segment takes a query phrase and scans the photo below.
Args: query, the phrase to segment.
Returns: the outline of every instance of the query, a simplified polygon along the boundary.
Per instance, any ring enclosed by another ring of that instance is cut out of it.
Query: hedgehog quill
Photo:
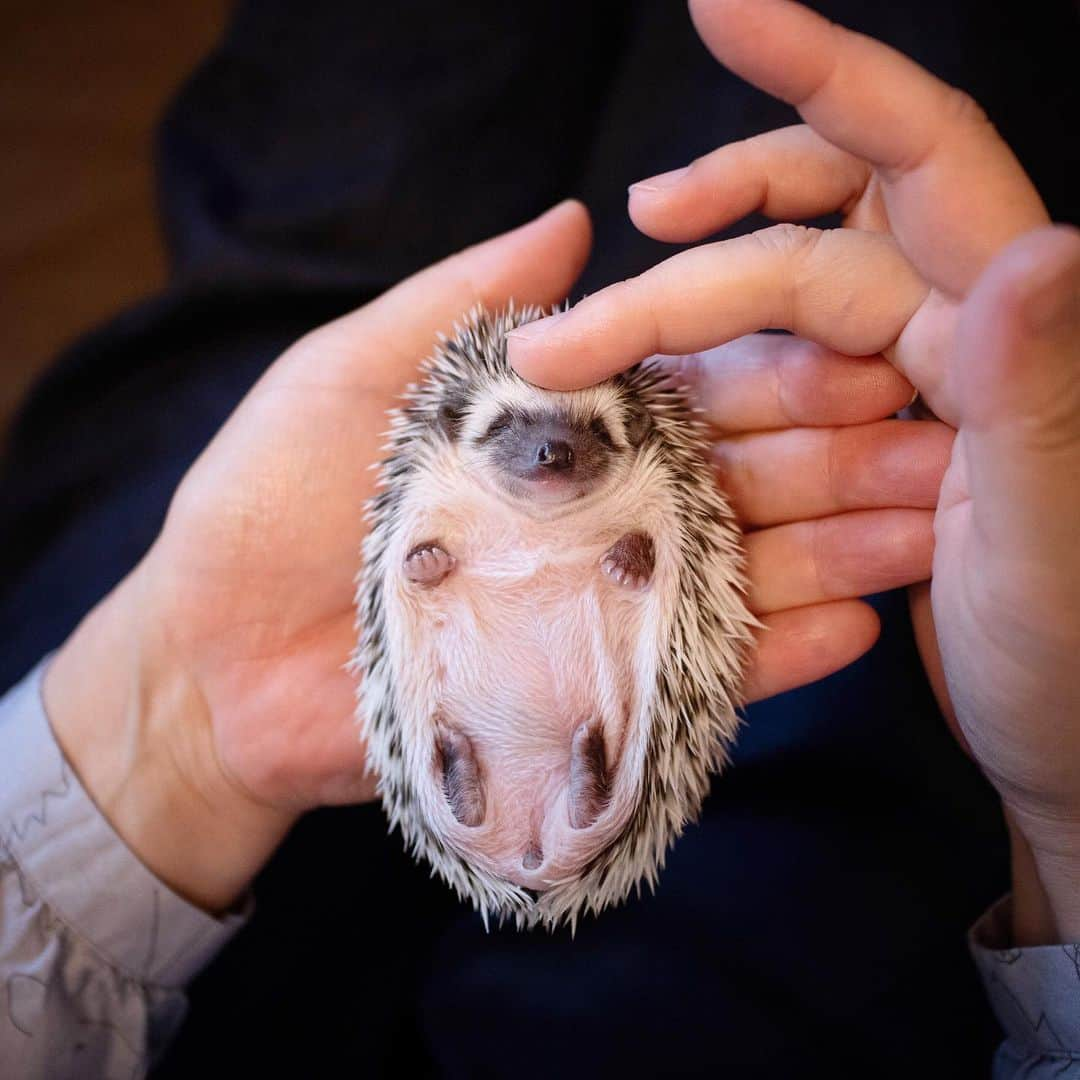
[[[366,508],[370,523],[357,590],[359,642],[352,667],[360,676],[358,715],[385,811],[408,845],[485,917],[553,927],[623,900],[636,887],[655,884],[668,847],[701,808],[711,773],[722,768],[739,721],[740,687],[756,623],[745,604],[744,560],[739,529],[708,464],[705,432],[682,389],[658,366],[646,364],[584,391],[539,390],[518,377],[506,360],[506,332],[545,313],[529,307],[492,314],[477,308],[438,345],[392,420],[378,492]]]

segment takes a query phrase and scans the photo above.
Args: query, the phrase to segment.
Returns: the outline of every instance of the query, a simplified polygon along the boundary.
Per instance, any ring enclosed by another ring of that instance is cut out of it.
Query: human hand
[[[223,910],[240,894],[300,813],[317,805],[367,800],[374,790],[354,721],[355,685],[345,668],[355,644],[353,597],[364,526],[361,507],[373,491],[388,412],[442,332],[478,301],[497,308],[511,300],[551,305],[567,294],[588,255],[591,229],[583,206],[566,202],[530,224],[452,257],[412,277],[364,307],[309,334],[273,364],[189,471],[174,497],[161,534],[139,566],[82,624],[52,661],[43,684],[46,704],[56,735],[84,784],[128,844],[167,884],[209,910]]]
[[[1012,840],[1014,868],[1013,931],[1019,944],[1080,939],[1080,608],[1080,233],[1066,228],[1043,228],[1018,239],[994,260],[963,303],[945,374],[963,410],[961,428],[942,487],[935,525],[936,545],[932,583],[912,590],[913,621],[928,674],[949,721],[1001,795]]]
[[[493,307],[515,297],[544,304],[567,292],[588,250],[588,224],[582,207],[570,204],[533,224],[420,274],[363,309],[307,336],[275,363],[196,463],[176,494],[161,536],[138,568],[89,617],[60,651],[46,675],[46,701],[57,735],[88,789],[129,844],[167,883],[210,910],[222,909],[243,890],[300,812],[317,805],[369,799],[373,790],[353,720],[353,684],[343,669],[354,645],[353,583],[363,530],[360,507],[371,490],[387,413],[436,335],[478,299]],[[752,541],[749,553],[755,605],[774,626],[753,667],[748,692],[758,698],[821,677],[867,648],[878,630],[874,612],[855,602],[825,602],[925,574],[929,558],[929,512],[947,453],[948,435],[932,425],[912,426],[924,468],[897,470],[875,454],[892,422],[878,423],[910,399],[909,384],[885,361],[856,362],[790,339],[752,338],[725,347],[726,364],[688,372],[713,423],[729,433],[716,447],[738,513],[749,526],[789,521],[834,509],[852,511],[843,530],[780,526]],[[901,526],[910,541],[876,554],[873,505],[910,507]],[[773,501],[761,500],[755,476],[784,463],[807,479]],[[833,436],[830,429],[742,436],[740,431],[865,423],[856,442]],[[820,577],[815,555],[845,547],[852,556],[838,578]],[[866,456],[879,461],[881,477],[865,488],[852,478]],[[822,627],[846,627],[838,652]]]
[[[789,0],[699,0],[690,7],[705,44],[733,71],[798,107],[806,123],[725,147],[681,170],[632,187],[629,210],[637,226],[662,240],[695,240],[758,208],[773,217],[795,219],[842,210],[844,228],[822,232],[786,225],[680,254],[644,274],[594,295],[565,315],[521,329],[511,342],[511,357],[521,374],[543,385],[562,388],[587,384],[650,354],[702,350],[760,327],[783,327],[848,354],[883,354],[903,372],[937,415],[958,431],[935,523],[934,585],[930,604],[915,598],[916,632],[939,698],[999,792],[1051,896],[1054,933],[1080,939],[1075,897],[1080,896],[1080,793],[1076,778],[1080,697],[1076,666],[1080,613],[1077,582],[1078,379],[1075,348],[1076,236],[1066,230],[1040,230],[1009,248],[1010,242],[1047,222],[1046,210],[1016,160],[974,103],[889,48],[843,30]],[[1072,279],[1072,330],[1026,330],[1026,316]],[[937,667],[935,643],[940,641],[943,669]]]

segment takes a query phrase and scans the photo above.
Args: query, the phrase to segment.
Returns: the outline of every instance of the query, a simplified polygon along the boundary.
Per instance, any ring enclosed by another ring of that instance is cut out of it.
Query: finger
[[[749,605],[755,613],[766,614],[828,601],[858,597],[920,582],[930,578],[934,544],[932,511],[903,509],[854,512],[780,526],[747,535],[746,542],[750,586]]]
[[[824,517],[852,510],[884,508],[935,509],[955,433],[942,423],[889,420],[876,423],[834,428],[799,428],[725,438],[714,444],[713,455],[720,487],[726,492],[743,526],[753,528]]]
[[[974,102],[897,51],[869,37],[846,30],[791,0],[691,0],[691,15],[704,42],[721,63],[756,86],[797,107],[803,118],[829,142],[878,166],[895,191],[885,193],[893,227],[916,262],[939,285],[959,296],[997,251],[1022,232],[1048,220],[1040,199],[1012,153]]]
[[[749,704],[816,681],[845,667],[870,649],[879,635],[880,623],[876,612],[866,603],[854,599],[779,612],[763,619],[764,627],[758,632],[758,644],[744,684],[746,698]]]
[[[654,354],[684,354],[703,350],[759,329],[783,328],[849,355],[875,355],[891,345],[929,290],[888,236],[851,229],[820,231],[792,225],[778,225],[752,234],[682,252],[635,278],[606,287],[566,312],[522,326],[507,336],[509,361],[525,379],[547,388],[567,390],[592,384]]]
[[[1050,594],[1071,578],[1062,571],[1061,552],[1075,553],[1080,530],[1080,500],[1076,495],[1080,466],[1080,230],[1059,226],[1038,230],[1018,240],[994,262],[962,307],[945,379],[960,411],[971,508],[959,504],[942,525],[947,529],[973,507],[977,535],[988,545],[987,555],[997,560],[1018,559],[1033,582],[1040,575]]]
[[[880,357],[851,358],[810,341],[780,334],[751,334],[706,352],[658,358],[658,362],[688,387],[695,404],[703,410],[703,418],[718,432],[762,431],[787,427],[858,424],[884,419],[912,402],[913,388],[892,364]]]
[[[511,302],[549,306],[565,298],[587,260],[591,242],[591,229],[587,210],[579,201],[567,200],[525,225],[455,254],[408,278],[363,307],[319,329],[294,348],[303,367],[313,360],[320,364],[320,376],[328,378],[339,373],[344,380],[395,391],[412,377],[420,360],[431,352],[438,333],[448,331],[477,303],[495,310]]]
[[[773,219],[798,220],[830,213],[849,204],[862,193],[871,175],[868,163],[832,145],[806,125],[797,125],[736,142],[705,155],[687,167],[633,184],[629,190],[628,211],[636,227],[648,235],[666,242],[696,241],[757,211]]]

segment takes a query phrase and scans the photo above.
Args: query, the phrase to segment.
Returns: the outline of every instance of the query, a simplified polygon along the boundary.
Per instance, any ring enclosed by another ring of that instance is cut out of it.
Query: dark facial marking
[[[436,748],[443,774],[443,789],[454,816],[461,824],[470,827],[480,826],[484,818],[485,800],[479,768],[470,739],[461,732],[440,723],[436,732]]]
[[[627,406],[627,410],[624,420],[626,438],[631,447],[636,449],[642,446],[653,427],[652,417],[647,408],[638,402],[633,402]]]
[[[601,444],[609,448],[613,449],[615,445],[607,426],[601,417],[597,417],[590,424],[589,429]]]
[[[464,390],[451,390],[439,406],[436,413],[436,425],[449,440],[454,441],[459,437],[464,415],[468,407],[468,398]]]
[[[565,482],[568,497],[575,497],[584,493],[603,477],[611,463],[614,447],[610,434],[602,422],[590,424],[574,422],[561,413],[531,414],[506,410],[499,414],[476,443],[486,449],[488,458],[511,491],[517,482]]]
[[[605,744],[599,725],[582,724],[577,730],[572,739],[568,796],[570,824],[574,829],[584,829],[593,824],[606,806],[610,792],[610,780],[607,772]]]

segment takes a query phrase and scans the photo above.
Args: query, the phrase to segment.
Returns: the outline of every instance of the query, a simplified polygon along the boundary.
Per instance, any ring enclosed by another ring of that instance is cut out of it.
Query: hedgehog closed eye
[[[362,615],[354,668],[360,674],[358,716],[387,815],[411,849],[481,911],[525,925],[556,925],[623,900],[642,882],[655,883],[666,849],[697,812],[733,738],[754,620],[745,607],[742,546],[731,510],[715,486],[703,434],[681,389],[659,368],[643,364],[588,390],[552,393],[523,382],[506,363],[506,332],[544,313],[528,307],[494,315],[477,308],[432,355],[392,426],[381,492],[371,503],[356,602]]]

